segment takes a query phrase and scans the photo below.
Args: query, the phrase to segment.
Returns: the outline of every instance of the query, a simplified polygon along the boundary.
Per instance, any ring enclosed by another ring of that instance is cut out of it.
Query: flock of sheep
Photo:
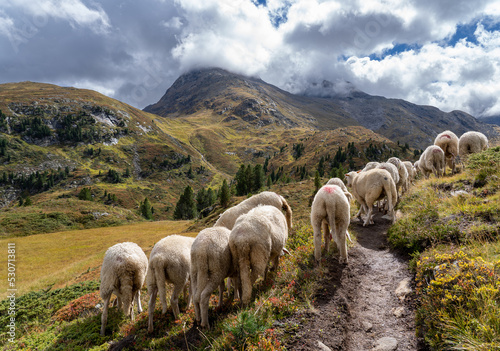
[[[177,235],[167,236],[155,244],[148,260],[144,252],[137,244],[129,242],[114,245],[106,251],[101,270],[100,294],[104,304],[101,322],[101,335],[105,334],[109,303],[112,293],[117,296],[115,303],[134,320],[133,304],[137,302],[139,314],[141,313],[140,290],[145,280],[150,295],[148,311],[148,332],[153,331],[153,317],[157,295],[161,302],[163,315],[167,311],[166,292],[166,283],[174,284],[170,304],[176,319],[179,314],[178,298],[182,290],[185,296],[189,279],[189,299],[194,305],[196,322],[203,327],[209,327],[208,314],[209,300],[212,293],[219,287],[219,306],[221,305],[225,279],[229,277],[227,286],[234,285],[234,297],[239,296],[243,305],[250,303],[252,296],[252,287],[259,276],[266,278],[270,262],[273,270],[277,268],[280,256],[288,253],[285,246],[292,223],[292,211],[285,198],[273,192],[264,191],[247,199],[222,213],[214,226],[203,230],[194,238]],[[379,207],[387,211],[386,219],[395,220],[394,208],[401,194],[405,192],[419,172],[427,178],[432,171],[438,177],[443,174],[446,163],[453,172],[458,161],[465,155],[482,151],[488,147],[487,137],[477,132],[467,132],[459,138],[451,131],[445,131],[436,137],[435,144],[428,147],[415,164],[392,157],[384,163],[370,162],[360,171],[347,173],[345,177],[351,193],[340,178],[333,178],[316,193],[311,208],[311,223],[314,233],[314,255],[316,262],[320,263],[322,235],[325,241],[325,251],[329,250],[329,242],[333,239],[340,252],[340,262],[347,262],[347,242],[350,238],[348,228],[350,221],[350,200],[355,199],[359,204],[358,218],[364,220],[363,225],[373,224],[373,204],[380,200]]]
[[[225,277],[235,288],[235,296],[240,296],[242,305],[250,303],[252,295],[252,287],[259,276],[266,277],[271,262],[273,271],[277,268],[280,256],[287,253],[285,246],[288,236],[288,231],[292,226],[292,211],[286,200],[281,196],[273,192],[265,191],[251,197],[222,213],[214,226],[203,230],[194,238],[177,235],[170,235],[157,242],[151,252],[149,260],[137,244],[129,242],[117,244],[109,248],[106,252],[101,270],[101,279],[100,294],[104,304],[101,320],[101,335],[105,334],[109,303],[112,293],[117,296],[116,302],[126,315],[134,319],[133,302],[137,302],[139,314],[142,310],[140,302],[140,290],[145,280],[150,297],[148,311],[148,332],[153,331],[153,318],[157,294],[162,304],[162,313],[165,314],[167,309],[166,294],[166,283],[173,283],[173,291],[169,302],[176,319],[179,314],[178,298],[183,290],[185,297],[189,279],[189,298],[194,304],[196,321],[203,327],[209,327],[208,316],[209,299],[212,293],[219,287],[219,307],[221,303]]]

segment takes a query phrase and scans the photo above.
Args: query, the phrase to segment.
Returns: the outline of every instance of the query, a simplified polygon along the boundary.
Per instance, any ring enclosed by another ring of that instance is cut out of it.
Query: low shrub
[[[486,262],[480,257],[471,257],[462,251],[446,252],[433,250],[423,255],[417,262],[416,277],[417,286],[416,293],[420,303],[417,312],[417,325],[421,334],[432,348],[436,350],[452,349],[469,350],[489,350],[498,349],[500,342],[500,260],[494,264]]]

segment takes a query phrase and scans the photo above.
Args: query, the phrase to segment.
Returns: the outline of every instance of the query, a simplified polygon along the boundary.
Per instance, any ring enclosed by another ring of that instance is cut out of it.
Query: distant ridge
[[[444,130],[451,130],[458,135],[470,130],[479,130],[490,137],[497,136],[497,132],[489,125],[462,111],[444,112],[435,107],[418,105],[402,100],[370,95],[360,91],[346,81],[340,89],[336,84],[326,81],[305,91],[304,95],[291,94],[258,78],[248,77],[232,73],[219,68],[208,68],[191,71],[180,76],[157,103],[147,106],[144,111],[171,118],[186,117],[203,112],[210,112],[225,117],[224,122],[257,127],[273,125],[285,128],[303,127],[321,130],[330,130],[340,127],[360,125],[382,135],[395,142],[399,141],[407,143],[411,146],[421,148],[433,142],[436,135]]]

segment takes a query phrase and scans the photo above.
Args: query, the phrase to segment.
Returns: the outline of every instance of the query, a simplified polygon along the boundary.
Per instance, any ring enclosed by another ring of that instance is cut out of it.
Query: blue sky
[[[140,108],[157,101],[180,75],[194,68],[217,66],[239,73],[256,76],[293,93],[303,93],[316,83],[328,80],[337,84],[339,90],[349,81],[362,91],[391,98],[401,98],[419,104],[432,105],[447,111],[459,109],[477,116],[500,115],[500,0],[421,0],[417,1],[385,0],[148,0],[141,1],[127,0],[0,0],[0,83],[30,80],[95,90]]]

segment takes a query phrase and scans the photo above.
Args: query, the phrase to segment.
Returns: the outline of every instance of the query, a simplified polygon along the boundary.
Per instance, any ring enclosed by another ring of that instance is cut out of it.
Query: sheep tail
[[[292,227],[292,210],[285,198],[281,197],[282,203],[282,209],[286,211],[286,219],[288,227],[290,230]]]
[[[127,317],[131,315],[133,296],[132,288],[133,286],[133,277],[128,274],[125,274],[120,277],[120,292],[122,303],[123,311]]]

